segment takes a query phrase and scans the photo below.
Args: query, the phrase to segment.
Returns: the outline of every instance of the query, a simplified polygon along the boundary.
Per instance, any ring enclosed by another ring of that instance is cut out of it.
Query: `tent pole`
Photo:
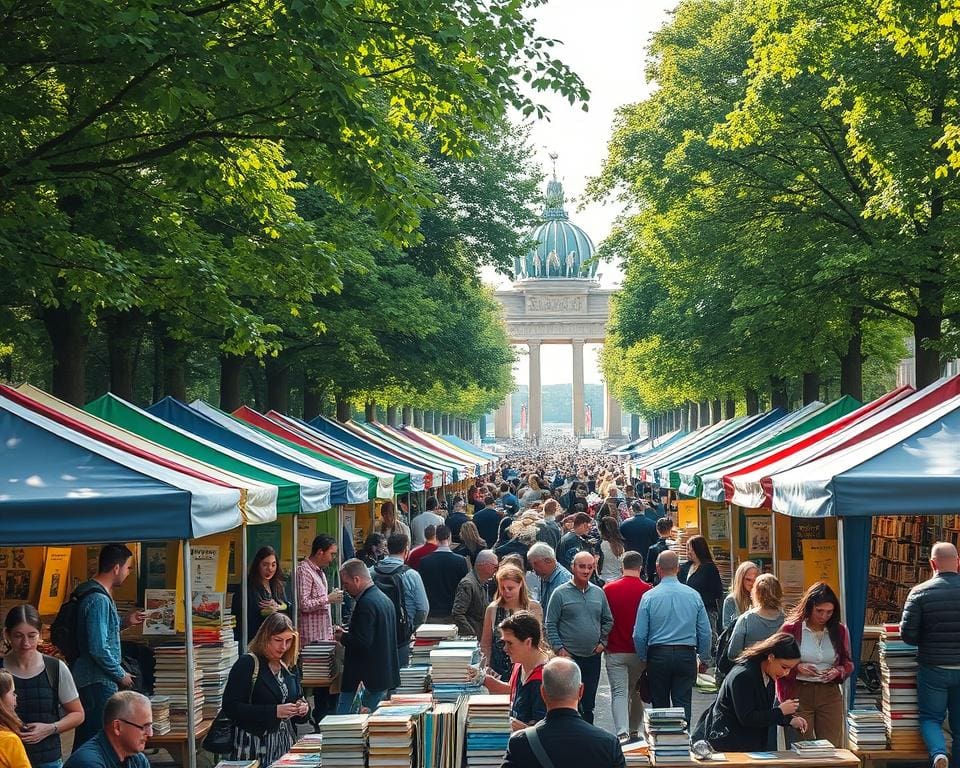
[[[846,569],[844,560],[845,546],[845,525],[843,517],[837,516],[837,547],[838,553],[837,560],[838,564],[839,592],[838,596],[841,606],[845,606],[847,589],[846,578]],[[845,713],[850,710],[850,688],[852,684],[849,679],[841,684],[841,689]],[[846,716],[843,716],[843,743],[846,743],[847,733]]]
[[[247,577],[248,549],[247,522],[243,522],[241,529],[242,538],[241,545],[241,551],[242,565],[240,574],[241,580],[241,594],[242,606],[241,615],[242,619],[241,624],[241,635],[240,648],[245,649],[248,642],[248,581]]]
[[[343,543],[344,517],[343,505],[336,506],[336,531],[334,537],[338,545],[338,550],[342,549]],[[342,602],[334,605],[334,615],[335,619],[334,624],[340,624],[342,621]],[[339,565],[335,568],[334,585],[336,588],[340,588],[340,571],[339,566],[342,565],[343,559],[341,556]],[[352,530],[350,534],[352,537]]]
[[[299,604],[298,581],[296,577],[296,573],[298,550],[298,529],[299,513],[295,513],[292,518],[292,555],[291,559],[292,565],[291,569],[292,587],[293,585],[292,593],[294,605],[291,614],[292,624],[296,631],[298,624],[298,608]]]
[[[184,539],[181,544],[182,548],[181,555],[183,574],[184,602],[184,615],[186,662],[187,744],[188,765],[183,768],[196,768],[196,721],[194,705],[195,678],[194,655],[194,645],[192,621],[192,553],[189,539]]]
[[[771,553],[771,571],[779,580],[778,570],[777,547],[777,513],[771,509],[771,531],[770,535]]]

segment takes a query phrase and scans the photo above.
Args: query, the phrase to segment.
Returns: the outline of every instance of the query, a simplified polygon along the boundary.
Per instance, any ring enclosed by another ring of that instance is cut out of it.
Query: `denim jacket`
[[[116,686],[125,674],[121,666],[120,627],[120,618],[113,600],[103,592],[97,591],[86,596],[80,603],[78,614],[78,644],[81,652],[72,669],[73,676],[78,688],[98,683]]]

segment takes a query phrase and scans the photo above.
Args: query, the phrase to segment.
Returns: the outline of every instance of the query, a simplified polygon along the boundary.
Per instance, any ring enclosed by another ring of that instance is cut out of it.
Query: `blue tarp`
[[[327,481],[330,485],[330,505],[350,504],[356,502],[348,496],[347,481],[322,472],[290,459],[266,445],[246,438],[223,427],[199,412],[169,396],[146,409],[149,413],[165,421],[211,442],[229,449],[277,468],[295,472],[300,475]]]

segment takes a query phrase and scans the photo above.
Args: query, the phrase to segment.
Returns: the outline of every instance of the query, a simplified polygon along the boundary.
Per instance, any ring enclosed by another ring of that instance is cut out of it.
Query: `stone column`
[[[528,434],[531,438],[536,435],[542,438],[541,362],[540,350],[541,344],[540,340],[528,341],[529,357],[529,384],[528,417]]]
[[[512,395],[508,393],[500,408],[496,411],[494,423],[494,432],[496,440],[508,440],[512,435]]]
[[[572,342],[573,377],[572,382],[572,420],[574,437],[579,437],[585,433],[585,401],[584,368],[584,340],[575,338]]]
[[[604,416],[605,430],[608,438],[622,438],[622,412],[620,404],[613,396],[609,387],[605,383],[605,412]]]

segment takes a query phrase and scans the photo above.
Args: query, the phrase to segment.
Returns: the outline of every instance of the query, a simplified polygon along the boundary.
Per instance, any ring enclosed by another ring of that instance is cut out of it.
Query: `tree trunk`
[[[369,401],[365,403],[364,410],[364,415],[366,423],[372,423],[376,421],[377,417],[377,407],[375,402]]]
[[[936,381],[941,375],[941,360],[940,351],[936,347],[942,338],[942,295],[936,287],[925,284],[920,289],[921,303],[913,322],[915,347],[915,371],[917,388],[922,388]]]
[[[313,419],[322,413],[324,402],[324,396],[322,390],[312,382],[309,374],[305,372],[304,376],[303,401],[303,420],[308,421]]]
[[[289,413],[290,385],[290,365],[285,356],[281,355],[277,357],[268,357],[265,361],[264,371],[266,379],[267,391],[267,409],[278,411],[285,414]]]
[[[698,429],[700,425],[699,422],[699,409],[697,403],[689,400],[687,404],[689,429],[692,431]]]
[[[432,410],[426,410],[424,413],[424,430],[429,433],[433,433],[436,419],[436,412]]]
[[[774,376],[770,376],[771,406],[772,409],[780,408],[784,410],[789,410],[789,401],[787,389],[787,382],[785,378]]]
[[[172,338],[165,327],[162,338],[163,356],[163,394],[184,402],[187,398],[186,389],[186,348],[182,341]]]
[[[143,318],[138,309],[119,312],[112,312],[100,318],[106,334],[109,366],[110,391],[119,397],[131,402],[135,399],[135,354],[143,329]]]
[[[387,405],[387,425],[394,427],[399,427],[398,416],[398,411],[397,406],[393,405]]]
[[[163,361],[163,352],[162,337],[163,325],[157,321],[153,321],[152,325],[153,327],[152,335],[153,345],[153,371],[152,394],[152,402],[157,403],[162,397]]]
[[[746,387],[745,392],[746,409],[748,417],[759,414],[760,402],[760,396],[758,391],[751,387]]]
[[[709,401],[705,400],[700,402],[698,408],[699,415],[698,416],[698,424],[701,426],[705,426],[711,423],[710,418],[710,406]]]
[[[349,401],[339,395],[335,397],[336,415],[336,420],[342,423],[344,423],[350,420],[352,415],[352,410]]]
[[[729,420],[734,418],[736,413],[736,402],[732,397],[728,396],[724,403],[724,418]]]
[[[819,400],[820,376],[819,371],[803,372],[802,385],[803,395],[803,404],[808,405]]]
[[[413,424],[415,428],[422,430],[424,429],[424,411],[421,409],[414,409],[413,414]]]
[[[722,418],[722,404],[720,398],[710,402],[710,423],[715,424],[720,422]]]
[[[630,436],[631,440],[635,440],[639,438],[640,434],[640,415],[632,412],[630,415]]]
[[[863,398],[862,373],[863,367],[862,344],[862,331],[863,309],[858,307],[853,309],[850,320],[852,332],[848,340],[846,351],[841,358],[840,395],[848,395],[862,402]]]
[[[86,403],[85,369],[86,354],[89,337],[89,327],[83,312],[78,305],[72,304],[67,306],[43,307],[40,311],[40,316],[50,339],[53,354],[52,393],[57,397],[76,406],[82,406]]]
[[[244,357],[223,352],[219,356],[220,364],[220,409],[230,414],[242,405],[241,386],[241,378],[245,363]]]
[[[486,414],[482,414],[479,418],[479,427],[478,429],[480,437],[481,443],[486,436],[487,428],[487,418]],[[472,440],[472,434],[471,437]]]
[[[413,426],[413,411],[412,407],[408,406],[403,406],[402,411],[402,421],[405,426]]]

